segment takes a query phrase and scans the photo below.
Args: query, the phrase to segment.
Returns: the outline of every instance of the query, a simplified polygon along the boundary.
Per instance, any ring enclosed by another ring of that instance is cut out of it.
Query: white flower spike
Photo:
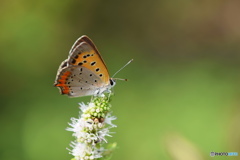
[[[108,143],[105,137],[112,137],[111,134],[112,132],[109,131],[110,128],[117,127],[111,122],[117,118],[111,115],[110,109],[111,107],[109,103],[109,96],[100,96],[92,98],[90,103],[86,104],[80,103],[80,118],[71,118],[70,128],[67,128],[68,131],[73,131],[73,136],[77,139],[71,143],[71,148],[70,153],[75,157],[71,160],[95,160],[101,158],[101,160],[110,157],[112,152],[116,147],[116,143],[109,145],[107,149],[103,147],[103,143]]]

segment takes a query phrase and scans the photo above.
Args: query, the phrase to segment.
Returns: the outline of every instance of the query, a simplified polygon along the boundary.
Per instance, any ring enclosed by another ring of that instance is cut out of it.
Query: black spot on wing
[[[91,66],[94,66],[96,63],[97,62],[91,62]]]
[[[73,65],[76,61],[74,58],[72,61]]]

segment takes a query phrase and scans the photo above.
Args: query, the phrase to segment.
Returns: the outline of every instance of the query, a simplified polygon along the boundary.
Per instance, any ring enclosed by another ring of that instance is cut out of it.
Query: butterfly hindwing
[[[54,85],[60,88],[61,95],[62,94],[66,94],[73,97],[82,96],[93,95],[98,93],[98,92],[104,84],[102,83],[100,78],[97,76],[91,71],[86,68],[79,66],[69,66],[62,69],[62,71],[58,76],[55,83],[57,83]]]
[[[69,94],[70,90],[68,84],[67,86],[67,81],[70,75],[72,74],[70,69],[71,68],[67,67],[62,68],[61,65],[63,64],[61,64],[58,71],[54,85],[55,86],[59,88],[62,95],[63,94]]]
[[[102,87],[105,87],[105,85],[97,75],[95,74],[90,70],[84,67],[78,66],[74,66],[74,68],[72,72],[72,74],[67,82],[68,84],[69,82],[70,90],[70,95],[75,97],[76,96],[80,96],[95,95],[99,92]]]

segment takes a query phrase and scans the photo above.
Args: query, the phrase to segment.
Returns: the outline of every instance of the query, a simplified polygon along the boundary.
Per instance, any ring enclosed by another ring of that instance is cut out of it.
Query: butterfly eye
[[[110,85],[113,86],[117,83],[112,79],[110,79]]]

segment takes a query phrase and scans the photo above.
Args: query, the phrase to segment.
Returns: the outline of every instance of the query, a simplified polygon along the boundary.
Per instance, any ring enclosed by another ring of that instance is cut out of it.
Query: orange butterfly
[[[115,84],[115,79],[110,78],[108,70],[101,56],[96,47],[90,38],[84,35],[82,36],[75,42],[70,51],[68,58],[62,62],[58,70],[56,78],[54,85],[60,89],[61,94],[65,94],[71,97],[78,97],[92,95],[99,95],[106,91],[110,91],[110,90]]]

